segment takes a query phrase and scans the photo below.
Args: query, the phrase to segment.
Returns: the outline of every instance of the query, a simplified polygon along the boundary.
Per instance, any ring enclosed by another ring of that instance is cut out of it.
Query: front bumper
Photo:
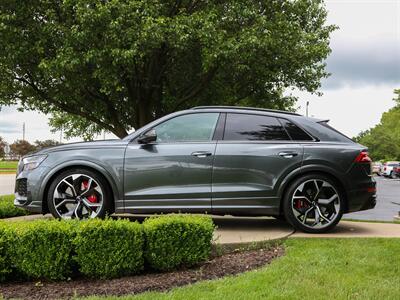
[[[44,177],[47,175],[51,168],[40,166],[33,170],[27,171],[23,171],[17,174],[15,188],[15,195],[14,206],[25,209],[31,212],[38,213],[43,213],[43,198],[42,193],[43,189],[42,185]]]

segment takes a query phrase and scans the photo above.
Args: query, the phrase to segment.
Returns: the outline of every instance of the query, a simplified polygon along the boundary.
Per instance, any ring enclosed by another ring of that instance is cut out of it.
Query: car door
[[[278,183],[291,171],[301,166],[303,155],[303,148],[300,143],[292,141],[281,121],[276,117],[256,114],[232,113],[227,113],[223,139],[218,142],[215,155],[213,172],[212,197],[212,212],[219,214],[266,215],[276,213],[279,208],[279,200],[277,196]]]
[[[177,116],[167,120],[153,128],[156,132],[157,136],[156,142],[149,144],[139,144],[134,141],[128,145],[125,156],[124,177],[125,211],[141,213],[164,212],[200,212],[211,211],[211,186],[212,166],[216,145],[213,135],[219,118],[219,113],[201,113],[197,112]]]

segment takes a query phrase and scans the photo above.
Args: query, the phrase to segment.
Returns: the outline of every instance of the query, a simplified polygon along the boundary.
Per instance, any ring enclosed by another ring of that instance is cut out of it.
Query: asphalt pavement
[[[400,206],[393,203],[394,202],[400,203],[400,179],[391,179],[377,176],[375,177],[377,184],[377,204],[374,209],[347,214],[344,215],[343,218],[348,219],[364,220],[385,221],[393,221],[395,215],[397,215],[400,210]]]
[[[342,218],[349,219],[365,220],[386,221],[393,221],[394,216],[397,215],[400,210],[400,205],[393,204],[393,202],[400,203],[400,179],[389,179],[381,177],[376,177],[377,185],[377,204],[375,209],[359,212],[347,214]],[[14,194],[15,174],[8,174],[6,175],[0,175],[0,195]]]
[[[13,194],[14,192],[15,183],[15,179],[16,175],[14,174],[0,174],[0,195],[4,195]]]

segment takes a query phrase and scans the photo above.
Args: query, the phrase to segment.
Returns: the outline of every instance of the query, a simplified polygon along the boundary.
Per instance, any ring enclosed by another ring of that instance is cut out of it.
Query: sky
[[[340,28],[332,34],[331,43],[332,52],[327,61],[327,69],[332,75],[327,79],[323,80],[320,91],[324,94],[320,97],[305,92],[295,91],[292,93],[300,98],[297,104],[299,114],[306,114],[306,102],[309,101],[309,116],[325,119],[329,119],[331,125],[350,137],[379,123],[382,113],[394,106],[393,90],[400,87],[400,0],[327,0],[326,5],[328,12],[328,24],[337,24]],[[25,138],[29,141],[50,139],[60,140],[60,132],[51,134],[48,119],[45,115],[35,112],[18,112],[15,107],[3,107],[0,113],[0,135],[9,143],[22,138],[22,125],[26,123]],[[66,140],[61,138],[62,142],[80,141],[77,139]],[[105,138],[114,138],[113,134],[107,134]]]

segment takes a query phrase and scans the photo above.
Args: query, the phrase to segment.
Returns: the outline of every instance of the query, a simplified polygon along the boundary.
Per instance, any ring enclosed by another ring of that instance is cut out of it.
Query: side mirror
[[[155,130],[153,129],[152,129],[147,132],[139,137],[137,141],[138,141],[139,144],[148,144],[156,141],[157,139],[157,135]]]

